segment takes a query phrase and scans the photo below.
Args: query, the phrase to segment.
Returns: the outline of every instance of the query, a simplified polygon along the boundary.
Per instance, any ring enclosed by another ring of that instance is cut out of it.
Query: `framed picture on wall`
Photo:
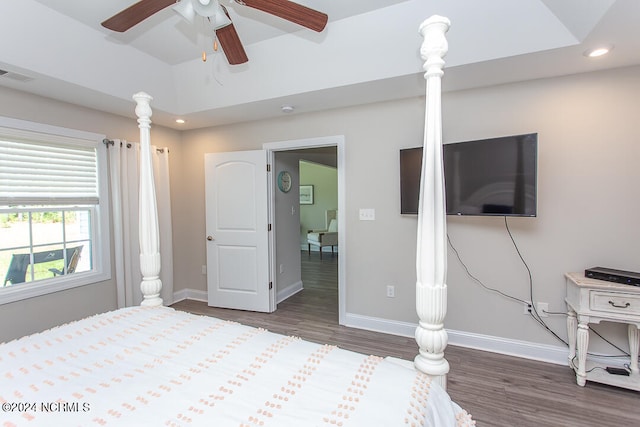
[[[313,185],[300,185],[300,194],[299,198],[300,202],[301,205],[306,204],[313,204],[314,202],[314,190]]]

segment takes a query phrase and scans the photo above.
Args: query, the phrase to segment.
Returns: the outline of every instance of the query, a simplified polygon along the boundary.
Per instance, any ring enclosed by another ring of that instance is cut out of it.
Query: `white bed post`
[[[150,106],[151,96],[143,92],[132,95],[137,104],[135,112],[138,117],[138,121],[140,132],[140,181],[139,216],[140,266],[142,274],[141,290],[143,295],[142,306],[159,306],[163,304],[160,294],[162,283],[159,277],[161,262],[159,250],[159,231],[156,199],[151,156],[150,129],[152,111]]]
[[[420,50],[424,63],[426,86],[426,105],[424,143],[418,220],[416,306],[419,322],[415,335],[420,350],[413,363],[419,371],[426,373],[446,389],[446,375],[449,371],[449,365],[444,356],[448,338],[444,325],[447,305],[447,259],[446,222],[442,150],[441,91],[441,79],[443,74],[444,60],[448,47],[445,35],[451,23],[447,18],[439,16],[432,16],[422,23],[420,30],[424,40]]]

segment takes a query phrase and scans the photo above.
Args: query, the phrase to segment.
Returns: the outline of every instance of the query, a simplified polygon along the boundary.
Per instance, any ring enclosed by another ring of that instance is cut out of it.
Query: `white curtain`
[[[140,262],[138,210],[140,171],[139,163],[140,153],[140,144],[114,139],[114,144],[109,146],[109,163],[111,187],[114,244],[118,308],[139,305],[143,299],[140,287],[142,276],[140,269]],[[159,236],[161,259],[160,278],[162,282],[161,298],[166,306],[173,302],[173,289],[172,238],[168,152],[167,148],[159,149],[151,146],[155,186],[158,209]]]

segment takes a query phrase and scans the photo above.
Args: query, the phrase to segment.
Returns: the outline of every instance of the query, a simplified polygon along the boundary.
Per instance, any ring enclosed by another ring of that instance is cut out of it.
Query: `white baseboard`
[[[205,291],[190,289],[184,289],[176,292],[173,295],[174,303],[188,299],[204,302],[208,302],[208,293]],[[276,296],[278,304],[279,303],[299,292],[303,290],[303,285],[302,281],[299,281],[278,292]]]
[[[396,321],[350,313],[346,313],[344,326],[367,330],[401,336],[410,337],[414,337],[415,330],[418,324]]]
[[[284,289],[277,291],[276,298],[276,302],[277,304],[283,301],[297,293],[303,290],[303,281],[298,281],[288,286]]]
[[[466,332],[447,329],[449,340],[449,345],[469,348],[555,364],[568,366],[568,349],[563,346],[556,346]],[[417,324],[349,313],[346,312],[344,326],[401,336],[413,338]],[[174,293],[174,302],[189,299],[207,302],[207,291],[185,289]],[[277,293],[277,297],[279,302],[302,290],[302,282],[298,282]],[[626,359],[614,359],[605,357],[589,356],[588,359],[597,363],[609,366],[622,366]]]
[[[561,365],[568,365],[568,349],[564,347],[543,344],[511,339],[478,334],[458,331],[447,330],[449,337],[449,344],[456,346],[471,348],[486,351],[517,357]]]
[[[448,329],[449,345],[471,348],[486,351],[562,365],[567,365],[568,348],[522,341],[452,330]],[[345,317],[345,326],[408,337],[414,337],[417,324],[396,321],[347,313]]]
[[[208,295],[207,291],[204,291],[192,289],[185,289],[178,291],[174,292],[173,296],[174,300],[174,303],[187,299],[204,302],[208,302]]]

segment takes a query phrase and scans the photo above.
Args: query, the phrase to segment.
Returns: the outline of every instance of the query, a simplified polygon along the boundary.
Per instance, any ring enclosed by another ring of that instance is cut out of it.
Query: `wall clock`
[[[281,171],[278,175],[277,181],[278,187],[282,192],[286,193],[290,191],[292,184],[291,174],[287,171]]]

